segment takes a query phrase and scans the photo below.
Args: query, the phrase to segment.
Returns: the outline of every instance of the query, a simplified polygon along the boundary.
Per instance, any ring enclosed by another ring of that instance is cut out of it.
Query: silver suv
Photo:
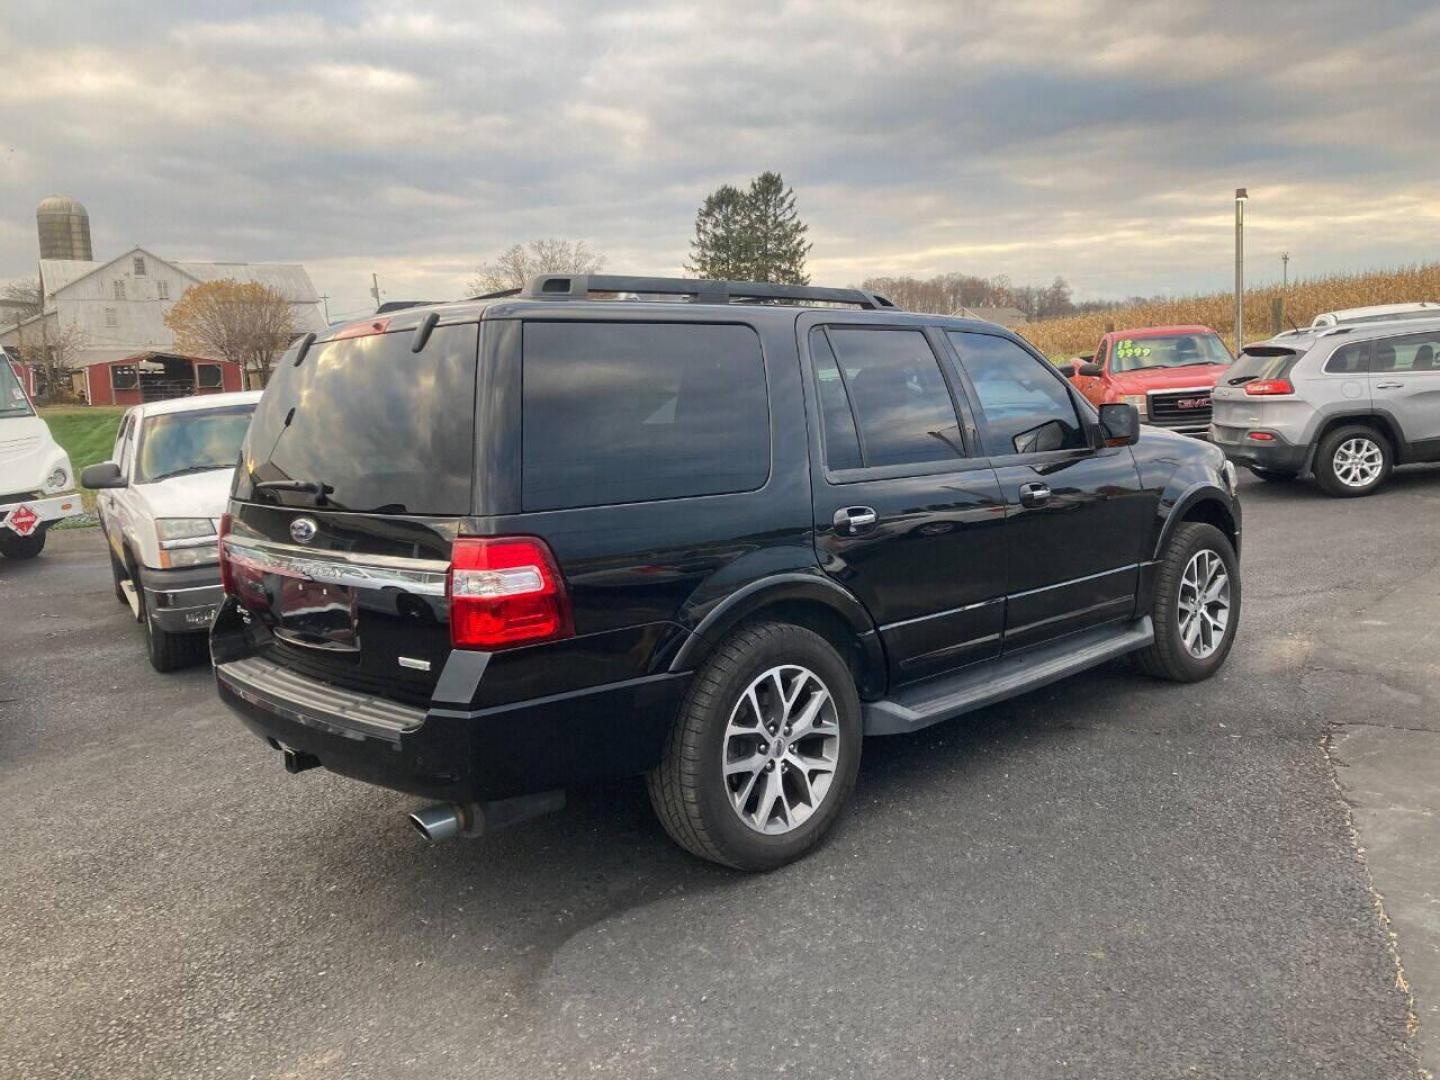
[[[1369,495],[1385,481],[1394,465],[1440,460],[1440,317],[1421,320],[1413,317],[1400,322],[1309,328],[1246,347],[1228,374],[1214,389],[1211,437],[1232,461],[1245,465],[1261,479],[1283,481],[1312,470],[1319,488],[1335,497]]]

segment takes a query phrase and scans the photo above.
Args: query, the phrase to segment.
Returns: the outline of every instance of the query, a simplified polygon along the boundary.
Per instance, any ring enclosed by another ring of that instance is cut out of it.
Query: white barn
[[[8,326],[0,325],[0,346],[38,345],[44,336],[73,325],[78,328],[82,343],[71,365],[74,370],[139,355],[172,352],[175,348],[174,335],[164,322],[165,315],[188,288],[200,282],[221,279],[261,283],[278,291],[290,302],[296,334],[326,329],[320,298],[304,267],[297,264],[176,261],[162,258],[138,246],[123,255],[107,261],[41,259],[38,266],[44,313]]]

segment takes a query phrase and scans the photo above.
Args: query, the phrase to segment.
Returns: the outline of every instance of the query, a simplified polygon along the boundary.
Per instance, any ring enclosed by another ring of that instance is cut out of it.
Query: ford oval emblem
[[[292,539],[299,543],[308,543],[312,541],[318,532],[318,525],[313,519],[306,517],[301,517],[293,520],[290,524],[289,529]]]

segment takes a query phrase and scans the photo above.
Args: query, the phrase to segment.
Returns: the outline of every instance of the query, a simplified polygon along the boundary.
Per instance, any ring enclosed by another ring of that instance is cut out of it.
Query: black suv
[[[857,290],[649,278],[548,276],[513,294],[406,310],[302,340],[281,360],[253,419],[221,533],[225,601],[211,633],[220,696],[297,771],[314,766],[441,802],[412,816],[427,837],[478,832],[561,803],[566,785],[644,772],[655,810],[673,839],[697,855],[739,868],[761,870],[795,859],[819,841],[843,809],[859,771],[862,736],[910,732],[1129,653],[1147,673],[1183,682],[1209,677],[1225,660],[1237,627],[1241,596],[1234,472],[1214,446],[1140,426],[1132,405],[1091,406],[1023,339],[986,322],[900,312],[883,298]]]

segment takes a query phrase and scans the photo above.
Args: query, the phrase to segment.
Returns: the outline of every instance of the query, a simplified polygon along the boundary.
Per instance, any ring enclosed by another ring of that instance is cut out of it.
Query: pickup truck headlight
[[[218,546],[214,543],[205,545],[168,549],[162,548],[159,556],[163,568],[181,568],[208,565],[218,562]]]
[[[1147,419],[1147,395],[1125,395],[1122,402],[1135,406],[1139,413],[1142,420]]]
[[[212,522],[206,518],[169,518],[156,520],[155,524],[159,545],[159,560],[161,568],[182,568],[212,564],[218,561],[218,540]]]
[[[68,471],[65,467],[61,466],[53,470],[44,480],[44,491],[49,492],[60,492],[71,486],[71,479]]]
[[[155,521],[157,536],[161,542],[192,539],[202,537],[214,536],[215,532],[211,519],[206,518],[162,518]]]

